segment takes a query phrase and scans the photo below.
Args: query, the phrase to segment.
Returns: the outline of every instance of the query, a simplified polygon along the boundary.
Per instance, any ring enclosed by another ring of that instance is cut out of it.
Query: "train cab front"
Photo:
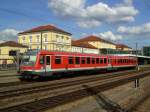
[[[21,63],[18,70],[19,79],[23,80],[28,79],[32,79],[37,77],[38,76],[36,73],[37,66],[36,68],[37,54],[38,52],[29,51],[27,52],[22,56]]]
[[[31,79],[35,79],[43,77],[51,76],[52,75],[51,66],[51,55],[45,54],[46,53],[42,54],[41,55],[41,51],[37,51],[37,52],[34,51],[30,52],[32,51],[25,53],[22,58],[21,64],[19,68],[19,78],[22,80]]]

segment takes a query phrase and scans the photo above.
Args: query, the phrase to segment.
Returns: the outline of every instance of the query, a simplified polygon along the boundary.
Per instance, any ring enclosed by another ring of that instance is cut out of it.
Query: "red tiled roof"
[[[71,41],[72,46],[81,47],[86,48],[97,49],[97,48],[87,42],[81,42],[72,40],[72,43]]]
[[[95,41],[100,41],[111,44],[115,45],[115,44],[109,41],[103,39],[97,36],[91,35],[86,37],[85,37],[78,40],[76,40],[82,42]]]
[[[29,48],[26,46],[21,44],[14,41],[5,41],[7,42],[0,43],[0,47],[10,46],[11,47],[16,47]]]
[[[19,33],[20,34],[32,33],[36,32],[47,31],[53,31],[63,33],[70,35],[72,35],[72,34],[61,29],[56,27],[57,26],[51,25],[44,25],[46,26],[41,26],[33,28],[29,30]]]
[[[116,44],[116,48],[121,48],[121,49],[125,48],[129,48],[132,49],[132,48],[126,45],[122,44]]]

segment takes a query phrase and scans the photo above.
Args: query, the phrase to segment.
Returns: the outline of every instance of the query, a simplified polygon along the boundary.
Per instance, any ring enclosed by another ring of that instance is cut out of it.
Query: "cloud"
[[[101,23],[99,21],[93,20],[88,20],[86,21],[81,21],[77,23],[78,25],[79,26],[83,28],[93,28],[99,26]]]
[[[105,32],[96,34],[93,35],[99,36],[104,39],[114,41],[123,39],[122,35],[114,34],[113,32],[109,31]]]
[[[124,2],[120,4],[117,4],[111,7],[105,3],[101,2],[96,3],[92,5],[86,6],[86,4],[87,0],[76,0],[74,4],[72,0],[49,0],[48,7],[57,15],[61,17],[62,17],[75,20],[80,27],[87,28],[91,28],[96,27],[102,24],[99,23],[109,22],[107,23],[115,23],[126,22],[130,22],[134,21],[134,17],[138,14],[138,10],[132,5],[132,0],[124,0]],[[91,27],[87,27],[88,22],[90,26]]]
[[[146,23],[139,26],[134,26],[130,27],[120,26],[117,30],[118,32],[124,34],[138,36],[136,35],[141,35],[146,36],[144,35],[150,36],[150,22],[148,23]]]
[[[0,32],[0,40],[16,40],[17,38],[17,34],[20,32],[14,29],[8,29],[10,28],[2,30]]]

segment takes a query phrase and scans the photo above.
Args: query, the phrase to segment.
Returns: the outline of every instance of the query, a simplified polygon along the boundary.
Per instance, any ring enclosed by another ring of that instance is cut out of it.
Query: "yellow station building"
[[[95,54],[99,54],[99,49],[98,49],[92,45],[86,42],[81,42],[73,40],[72,41],[72,52],[85,53]]]
[[[71,51],[71,36],[72,34],[61,29],[56,27],[57,26],[51,25],[44,25],[46,26],[41,26],[33,28],[29,30],[22,32],[18,34],[18,42],[24,45],[30,46],[29,47],[29,49],[41,49],[41,42],[42,44],[42,49],[48,50],[61,51]]]
[[[116,49],[116,44],[113,43],[109,41],[103,39],[97,36],[92,35],[90,36],[89,36],[82,38],[76,41],[81,42],[87,42],[91,45],[98,49],[104,49],[102,48],[111,49]]]
[[[9,56],[9,51],[13,50],[14,51],[18,51],[20,53],[24,53],[27,49],[29,47],[26,46],[13,41],[6,41],[8,42],[4,42],[0,43],[0,64],[10,64],[14,63],[14,57],[13,56]]]
[[[134,50],[130,47],[126,45],[122,44],[117,44],[116,47],[117,50],[126,51],[131,51]]]

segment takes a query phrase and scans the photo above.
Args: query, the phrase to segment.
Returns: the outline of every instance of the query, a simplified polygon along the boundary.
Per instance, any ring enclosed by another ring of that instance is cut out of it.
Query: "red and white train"
[[[103,70],[102,69],[108,70],[112,70],[122,68],[132,68],[136,67],[137,63],[137,59],[133,57],[123,56],[115,56],[107,55],[89,54],[78,53],[66,52],[55,52],[43,50],[33,50],[26,52],[25,55],[24,54],[20,67],[19,74],[21,79],[28,78],[34,78],[50,76],[54,75],[58,73],[63,73],[81,71]]]

